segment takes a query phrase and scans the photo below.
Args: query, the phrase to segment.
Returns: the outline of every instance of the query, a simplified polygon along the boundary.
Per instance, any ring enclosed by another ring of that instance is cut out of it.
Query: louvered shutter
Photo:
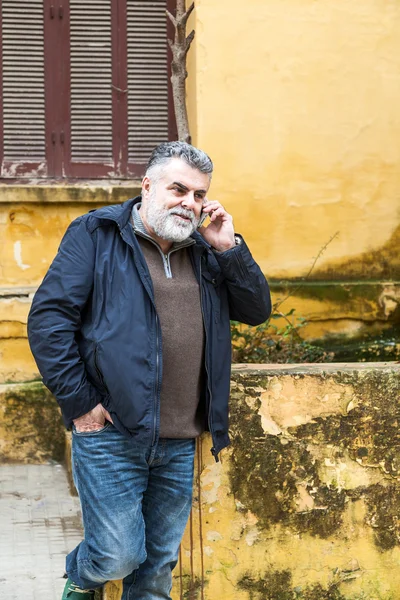
[[[128,168],[133,175],[142,172],[151,151],[158,143],[169,140],[171,127],[169,110],[170,100],[167,53],[167,29],[166,12],[167,4],[166,0],[141,1],[133,0],[127,0],[127,75],[128,97]]]
[[[3,177],[114,178],[141,176],[150,152],[155,145],[174,136],[175,129],[171,101],[172,96],[168,74],[166,6],[173,11],[172,0],[31,0],[0,0],[0,9],[2,20],[0,58],[0,155]]]
[[[67,130],[66,150],[67,154],[66,171],[70,177],[109,177],[115,174],[115,159],[113,149],[113,105],[112,72],[113,68],[112,51],[112,0],[69,0],[69,26],[70,30],[69,57],[70,88],[69,93],[69,126]]]
[[[47,176],[45,106],[45,67],[44,44],[44,21],[43,0],[1,0],[1,101],[0,114],[2,125],[2,133],[0,137],[1,177]]]

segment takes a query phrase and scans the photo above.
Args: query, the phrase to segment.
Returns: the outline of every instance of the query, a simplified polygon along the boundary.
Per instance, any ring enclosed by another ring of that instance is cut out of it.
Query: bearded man
[[[268,285],[241,236],[235,235],[232,218],[218,201],[207,201],[213,166],[208,155],[183,142],[168,142],[154,148],[142,184],[142,195],[119,205],[101,208],[76,219],[68,228],[56,257],[35,296],[28,322],[29,341],[44,382],[59,402],[66,427],[72,429],[72,459],[74,479],[80,496],[85,538],[66,558],[67,579],[63,600],[93,600],[95,590],[109,580],[123,579],[123,600],[170,600],[172,572],[177,560],[179,546],[191,507],[195,440],[205,429],[212,434],[212,453],[218,461],[218,453],[228,445],[228,406],[231,356],[230,318],[255,326],[269,318],[271,306]],[[208,226],[200,226],[205,216],[210,218]]]

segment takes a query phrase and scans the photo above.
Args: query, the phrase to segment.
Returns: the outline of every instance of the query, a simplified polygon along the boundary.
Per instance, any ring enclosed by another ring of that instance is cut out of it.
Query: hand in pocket
[[[105,422],[109,421],[113,423],[112,419],[109,413],[102,405],[103,404],[98,404],[96,407],[84,415],[78,418],[73,421],[77,432],[79,433],[86,432],[96,431],[104,428]]]

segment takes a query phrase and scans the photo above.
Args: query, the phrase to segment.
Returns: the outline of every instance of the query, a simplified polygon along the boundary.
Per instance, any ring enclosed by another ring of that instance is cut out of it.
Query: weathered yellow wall
[[[196,144],[208,151],[216,164],[212,196],[221,200],[234,215],[240,231],[244,233],[265,272],[275,278],[302,276],[307,272],[314,256],[336,231],[340,232],[317,265],[322,274],[330,268],[329,277],[336,279],[374,276],[364,254],[392,244],[391,252],[386,248],[398,279],[400,275],[399,247],[400,133],[400,4],[395,0],[336,1],[332,0],[252,0],[244,3],[239,0],[197,0],[192,23],[196,31],[194,55],[190,58],[196,70],[189,88],[190,111]],[[385,265],[374,264],[378,277]]]
[[[231,430],[232,445],[221,453],[221,462],[216,464],[210,453],[211,444],[207,434],[198,446],[195,461],[198,477],[195,485],[193,509],[182,544],[179,563],[174,573],[173,599],[202,600],[289,600],[400,600],[400,522],[400,457],[398,439],[398,422],[400,391],[400,364],[370,364],[346,365],[239,366],[232,369]],[[3,461],[38,463],[52,459],[61,460],[65,445],[59,411],[54,400],[41,383],[0,386],[0,456]],[[118,585],[106,585],[105,600],[119,600]]]
[[[27,463],[36,464],[45,463],[51,460],[63,461],[65,457],[66,438],[60,410],[53,396],[40,382],[32,382],[28,384],[16,384],[0,385],[0,464],[9,463]]]
[[[33,295],[44,276],[55,255],[62,237],[71,221],[80,215],[94,208],[115,202],[121,202],[137,195],[140,190],[140,182],[128,182],[122,185],[116,185],[104,183],[86,182],[73,185],[54,184],[28,185],[0,185],[0,383],[32,380],[39,376],[34,360],[29,349],[26,328],[27,318]]]
[[[400,4],[395,0],[363,0],[359,2],[327,0],[251,0],[245,3],[235,0],[198,0],[188,25],[197,31],[189,56],[188,101],[193,142],[208,151],[216,165],[211,197],[220,199],[234,216],[237,230],[244,234],[256,258],[273,284],[274,300],[287,294],[278,281],[288,278],[289,286],[308,273],[314,257],[335,232],[340,232],[317,262],[310,279],[317,284],[297,291],[282,308],[310,319],[310,325],[302,333],[311,338],[337,336],[354,337],[389,335],[393,326],[400,327]],[[44,274],[71,219],[93,207],[124,200],[138,192],[138,181],[115,184],[84,182],[62,186],[41,184],[37,181],[24,186],[0,185],[0,380],[19,380],[33,377],[35,369],[24,335],[29,298]]]
[[[63,234],[72,220],[93,207],[108,203],[114,199],[120,201],[136,194],[139,188],[123,188],[112,194],[107,190],[93,186],[79,192],[80,203],[76,201],[76,193],[73,188],[62,186],[50,186],[41,192],[44,196],[41,203],[37,201],[40,195],[38,191],[34,195],[30,189],[8,189],[8,201],[0,204],[0,306],[0,382],[14,382],[30,380],[38,377],[37,369],[29,348],[26,336],[26,323],[32,297],[54,257]],[[348,337],[364,335],[377,335],[386,328],[390,328],[397,318],[400,301],[400,288],[391,282],[382,282],[357,284],[350,282],[316,282],[311,286],[301,288],[280,308],[284,311],[295,306],[297,315],[307,315],[310,322],[304,334],[314,338],[326,335],[341,334]],[[273,292],[274,302],[288,293],[284,286],[275,285]]]
[[[198,447],[196,463],[200,484],[195,486],[193,511],[182,545],[179,563],[174,573],[173,599],[186,598],[194,600],[287,600],[295,597],[299,600],[398,600],[400,596],[400,531],[398,517],[400,506],[400,460],[397,441],[397,420],[400,385],[400,366],[379,364],[349,367],[341,365],[250,368],[240,366],[233,370],[231,409],[231,447],[223,452],[221,462],[216,463],[209,453],[210,441],[206,436]],[[106,588],[105,600],[119,600],[118,587],[110,584]]]

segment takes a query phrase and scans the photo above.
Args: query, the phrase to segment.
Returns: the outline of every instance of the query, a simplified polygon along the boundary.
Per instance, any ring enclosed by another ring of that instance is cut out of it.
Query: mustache
[[[185,217],[189,219],[191,219],[190,220],[192,224],[196,224],[198,220],[195,216],[194,212],[188,209],[180,208],[173,208],[175,209],[171,209],[167,212],[171,215],[176,215]]]

